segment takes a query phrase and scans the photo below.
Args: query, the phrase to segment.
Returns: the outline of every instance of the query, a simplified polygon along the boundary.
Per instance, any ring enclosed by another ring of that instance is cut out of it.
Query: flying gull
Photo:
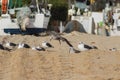
[[[61,45],[60,39],[61,40],[62,37],[57,33],[55,31],[52,31],[48,33],[52,36],[50,36],[50,42],[52,39],[57,40],[58,40]]]
[[[73,45],[65,38],[61,36],[57,33],[54,31],[49,32],[50,36],[51,34],[50,41],[53,40],[51,39],[58,40],[61,45],[61,41],[63,41],[67,43],[69,47],[73,47]]]

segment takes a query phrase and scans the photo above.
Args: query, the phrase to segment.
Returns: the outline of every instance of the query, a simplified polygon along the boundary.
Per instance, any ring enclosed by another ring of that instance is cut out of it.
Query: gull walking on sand
[[[86,44],[85,44],[82,42],[81,41],[78,45],[78,49],[81,51],[84,51],[92,49],[97,49],[97,47],[95,46],[90,46]]]

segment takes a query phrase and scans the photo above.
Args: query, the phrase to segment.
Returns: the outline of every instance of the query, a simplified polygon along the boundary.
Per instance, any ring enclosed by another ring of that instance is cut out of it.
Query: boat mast
[[[2,0],[0,0],[0,5],[2,5]]]
[[[36,4],[38,13],[40,13],[39,7],[38,0],[36,0]]]
[[[9,0],[8,0],[7,5],[7,9],[6,13],[8,14],[8,10],[9,4]]]

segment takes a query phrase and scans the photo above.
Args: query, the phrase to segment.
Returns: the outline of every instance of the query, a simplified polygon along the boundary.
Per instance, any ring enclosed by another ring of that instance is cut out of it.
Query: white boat
[[[120,36],[120,6],[118,7],[117,7],[113,10],[115,10],[115,12],[113,16],[114,20],[113,28],[114,29],[110,30],[110,35],[113,36]]]
[[[15,34],[36,34],[46,31],[48,24],[49,20],[49,16],[45,17],[44,13],[40,13],[40,11],[38,5],[38,0],[36,0],[37,6],[37,11],[33,16],[35,17],[31,17],[31,12],[29,15],[28,13],[30,13],[26,11],[26,13],[24,13],[26,9],[27,10],[29,11],[28,7],[24,7],[11,9],[6,9],[6,12],[5,12],[1,14],[0,23],[0,35],[4,35]],[[19,11],[16,18],[12,18],[10,12],[13,13],[14,13],[15,10],[18,10]],[[9,1],[7,0],[2,0],[2,1],[1,3],[2,5],[2,2]],[[28,15],[26,15],[27,12]],[[7,7],[7,2],[6,5]],[[9,14],[8,12],[9,10]]]

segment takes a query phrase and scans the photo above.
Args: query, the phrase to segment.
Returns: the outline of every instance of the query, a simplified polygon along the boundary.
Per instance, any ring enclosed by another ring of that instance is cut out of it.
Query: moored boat
[[[26,6],[26,7],[15,8],[9,9],[8,8],[8,2],[11,0],[2,0],[1,5],[2,7],[3,5],[2,11],[1,9],[2,14],[1,12],[0,25],[0,35],[15,34],[38,34],[42,32],[46,31],[48,24],[50,15],[49,17],[49,14],[46,18],[45,13],[40,12],[40,9],[38,5],[38,0],[36,0],[37,11],[34,14],[32,13],[30,8]],[[12,18],[11,14],[12,12],[12,16],[14,12],[15,14],[15,18]]]

